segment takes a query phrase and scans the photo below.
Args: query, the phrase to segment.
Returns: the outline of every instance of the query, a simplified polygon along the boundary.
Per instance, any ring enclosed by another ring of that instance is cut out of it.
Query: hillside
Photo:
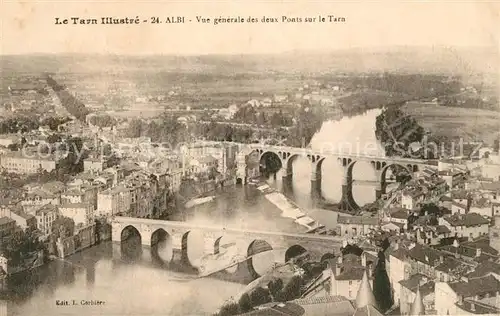
[[[425,104],[413,104],[410,106],[406,105],[401,108],[403,112],[410,115],[426,130],[431,132],[432,135],[452,139],[462,138],[465,142],[483,140],[489,144],[493,144],[493,140],[500,138],[500,112],[476,109],[454,108]]]
[[[161,56],[157,55],[145,56],[126,56],[73,54],[53,55],[32,55],[28,56],[6,55],[1,57],[1,68],[4,73],[13,72],[40,72],[44,71],[55,72],[112,72],[143,71],[149,72],[156,71],[167,71],[223,73],[235,74],[242,73],[283,72],[287,73],[306,72],[312,73],[339,72],[357,73],[362,72],[384,72],[438,73],[466,75],[480,73],[497,73],[500,66],[498,52],[494,50],[483,49],[404,47],[396,47],[389,49],[353,49],[328,52],[318,52],[296,51],[272,55],[214,55],[192,56]]]

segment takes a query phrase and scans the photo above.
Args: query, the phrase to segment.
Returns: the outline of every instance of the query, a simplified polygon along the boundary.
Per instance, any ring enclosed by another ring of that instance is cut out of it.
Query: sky
[[[423,46],[500,47],[500,3],[439,1],[397,2],[392,0],[365,3],[334,1],[210,1],[118,1],[38,1],[24,2],[3,0],[0,5],[1,24],[0,54],[52,53],[173,54],[183,55],[214,54],[252,54],[277,53],[297,50],[316,51],[327,51],[354,48],[389,48],[393,46]],[[246,23],[213,25],[197,23],[196,16],[211,17],[254,17],[260,20],[263,16],[280,18],[284,15],[291,17],[312,17],[330,15],[345,17],[346,23]],[[170,16],[185,16],[186,24],[96,25],[55,25],[55,18],[63,19],[72,17],[99,18],[106,16],[121,17],[138,17],[142,20],[157,16],[163,19]]]

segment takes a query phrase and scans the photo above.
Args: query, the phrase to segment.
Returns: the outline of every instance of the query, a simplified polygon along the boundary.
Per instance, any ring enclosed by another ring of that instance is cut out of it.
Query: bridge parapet
[[[281,146],[262,144],[248,144],[247,147],[255,150],[270,151],[278,153],[279,152],[287,152],[291,154],[307,156],[307,155],[325,157],[331,156],[336,157],[348,158],[360,160],[366,160],[385,161],[389,163],[411,164],[415,164],[428,165],[427,161],[423,159],[410,158],[396,157],[387,157],[376,155],[359,154],[351,153],[344,153],[332,150],[314,150],[310,148],[302,148],[285,146]]]
[[[256,240],[261,240],[270,244],[273,249],[285,248],[295,244],[303,244],[306,249],[308,244],[314,247],[319,246],[330,249],[339,247],[342,241],[340,237],[297,233],[271,232],[212,226],[181,222],[144,219],[125,217],[115,217],[112,222],[112,240],[115,242],[121,242],[122,232],[127,226],[131,226],[138,230],[141,236],[142,244],[147,246],[151,246],[151,237],[158,229],[162,229],[170,236],[173,249],[182,249],[186,247],[183,240],[187,232],[196,230],[202,232],[204,241],[204,248],[207,254],[213,254],[215,251],[216,240],[222,237],[227,241],[234,242],[238,249],[238,253],[246,254],[249,245]]]

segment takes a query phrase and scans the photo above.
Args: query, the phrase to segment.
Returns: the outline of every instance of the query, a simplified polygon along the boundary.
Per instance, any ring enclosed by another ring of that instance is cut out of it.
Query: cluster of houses
[[[275,94],[272,96],[250,99],[241,106],[248,106],[254,108],[266,109],[272,111],[273,108],[280,109],[289,106],[295,107],[296,106],[300,107],[304,104],[326,107],[338,111],[341,116],[342,111],[336,99],[343,94],[343,88],[338,85],[332,85],[328,84],[324,85],[315,81],[301,86],[293,93],[287,93]],[[237,104],[232,104],[226,108],[218,109],[217,113],[213,114],[213,118],[219,117],[227,120],[231,120],[237,112],[239,108]]]
[[[235,170],[237,150],[234,145],[214,142],[194,143],[186,146],[179,152],[171,152],[167,154],[161,151],[151,151],[149,147],[139,146],[145,140],[123,139],[115,143],[110,143],[113,151],[118,154],[122,159],[111,161],[109,156],[103,156],[95,149],[83,162],[83,172],[74,176],[68,182],[53,181],[46,183],[28,183],[15,198],[2,200],[0,204],[0,236],[7,239],[18,229],[34,228],[42,240],[48,241],[53,233],[53,223],[60,218],[71,218],[75,225],[74,236],[57,241],[58,255],[65,256],[95,243],[95,219],[106,220],[117,215],[145,218],[158,218],[166,215],[173,195],[179,192],[183,180],[190,179],[206,178],[209,173],[217,174],[219,179],[223,180]],[[25,151],[9,151],[6,147],[0,158],[0,166],[3,172],[14,173],[20,176],[36,174],[42,171],[50,172],[57,169],[62,156],[52,155],[41,155],[35,151],[32,155],[25,155]]]
[[[434,247],[417,243],[405,236],[383,234],[358,243],[360,253],[339,254],[337,258],[326,260],[328,266],[319,277],[307,284],[302,299],[317,300],[322,298],[341,297],[350,302],[356,301],[363,283],[367,280],[372,287],[379,258],[378,252],[384,251],[385,265],[390,284],[394,305],[390,310],[399,315],[453,315],[496,314],[500,313],[500,276],[499,249],[489,244],[488,236],[443,247]],[[385,251],[379,246],[381,237],[390,239],[390,245]],[[417,314],[414,309],[417,305],[421,307]]]
[[[451,315],[500,314],[500,178],[496,175],[487,179],[481,170],[470,168],[459,163],[440,163],[437,167],[423,170],[396,193],[397,197],[378,212],[377,216],[366,214],[356,216],[342,215],[338,217],[338,233],[352,244],[356,244],[362,250],[358,253],[341,254],[334,260],[330,260],[321,277],[310,284],[304,295],[308,298],[342,296],[352,301],[355,297],[365,274],[371,283],[380,250],[384,253],[386,270],[391,284],[394,307],[400,315],[418,315],[412,310],[417,302],[422,308],[418,314]],[[474,164],[491,165],[498,154],[498,149]],[[390,241],[386,249],[381,248],[381,242],[384,238]],[[498,171],[500,164],[496,164]]]

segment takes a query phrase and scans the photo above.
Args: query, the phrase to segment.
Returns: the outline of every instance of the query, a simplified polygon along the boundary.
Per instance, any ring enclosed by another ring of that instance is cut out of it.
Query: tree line
[[[221,124],[215,121],[208,124],[201,124],[191,123],[185,124],[178,121],[178,117],[165,113],[158,119],[148,122],[141,119],[133,119],[126,130],[124,136],[133,138],[145,136],[150,137],[153,142],[161,142],[170,144],[174,146],[180,143],[190,141],[196,138],[217,141],[228,141],[244,143],[250,143],[259,141],[261,139],[270,139],[274,140],[276,145],[280,144],[297,147],[308,144],[316,132],[319,131],[324,119],[323,113],[319,111],[309,111],[304,109],[297,112],[296,125],[289,130],[282,128],[279,128],[284,126],[277,125],[275,129],[267,131],[245,126],[237,126],[226,124]],[[249,121],[250,125],[255,121]]]
[[[84,104],[66,90],[64,86],[57,83],[52,77],[48,76],[46,79],[47,83],[54,91],[59,99],[61,103],[66,109],[67,111],[79,120],[85,121],[86,116],[90,113]]]
[[[250,105],[245,105],[240,107],[234,115],[233,120],[237,122],[246,123],[254,123],[260,126],[285,127],[289,127],[293,125],[293,113],[284,113],[281,109],[277,112],[271,114],[267,113],[263,110],[257,110]]]
[[[0,121],[0,134],[9,134],[21,132],[22,133],[26,133],[37,129],[42,126],[48,126],[52,131],[56,131],[59,125],[70,121],[70,118],[66,117],[60,117],[52,116],[41,119],[35,117],[29,116],[19,116],[15,117],[6,118]]]
[[[21,265],[24,259],[30,257],[32,253],[40,250],[44,250],[45,248],[42,242],[40,242],[36,233],[36,230],[32,229],[28,229],[24,230],[19,229],[10,236],[4,237],[0,245],[0,252],[9,260],[9,265],[16,266]]]
[[[266,288],[259,286],[249,292],[243,294],[238,301],[224,304],[216,315],[219,316],[229,316],[241,314],[251,311],[255,307],[272,302],[285,302],[300,298],[303,285],[304,285],[303,280],[300,276],[293,276],[285,285],[281,278],[275,278],[269,281]]]
[[[411,153],[412,158],[416,158],[410,146],[414,143],[421,143],[422,140],[425,134],[424,128],[418,124],[414,118],[406,114],[397,107],[389,107],[384,109],[381,114],[376,117],[376,129],[375,134],[377,138],[383,145],[387,156],[395,156],[408,157]],[[423,156],[424,152],[419,153]]]

